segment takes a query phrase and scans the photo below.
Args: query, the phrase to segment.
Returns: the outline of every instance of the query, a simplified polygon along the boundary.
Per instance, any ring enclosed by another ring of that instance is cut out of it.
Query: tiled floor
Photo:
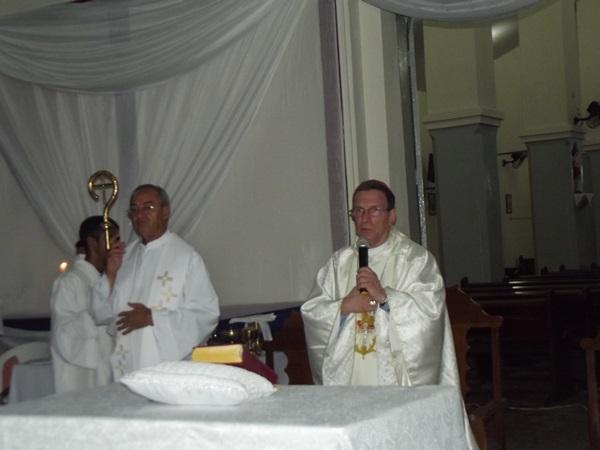
[[[547,376],[538,377],[537,370],[530,365],[518,367],[510,374],[505,373],[503,393],[508,402],[508,409],[505,415],[506,450],[589,450],[589,445],[587,425],[587,414],[585,382],[585,377],[581,372],[581,363],[578,363],[576,376],[568,397],[560,400],[549,400],[550,387]],[[489,383],[482,383],[480,387],[481,393],[474,392],[472,396],[480,395],[484,392],[489,392]]]
[[[506,416],[506,450],[584,450],[589,449],[586,419],[586,410],[584,402],[575,402],[546,408],[516,409],[508,409]]]

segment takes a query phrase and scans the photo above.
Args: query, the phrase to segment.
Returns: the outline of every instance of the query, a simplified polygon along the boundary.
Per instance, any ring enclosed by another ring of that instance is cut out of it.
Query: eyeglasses
[[[130,206],[130,207],[127,212],[130,217],[135,215],[139,213],[145,214],[146,215],[152,212],[157,208],[155,205],[151,204],[142,204],[144,205],[136,206]]]
[[[349,216],[354,219],[357,219],[361,217],[366,213],[370,218],[375,218],[380,216],[390,210],[389,208],[371,207],[367,209],[360,207],[353,207],[349,212]]]

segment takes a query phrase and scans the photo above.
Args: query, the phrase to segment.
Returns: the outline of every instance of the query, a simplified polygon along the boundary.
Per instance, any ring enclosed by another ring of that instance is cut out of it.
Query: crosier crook
[[[116,200],[119,191],[117,178],[110,172],[106,170],[99,170],[90,176],[88,183],[88,192],[95,202],[99,200],[99,195],[94,191],[98,190],[102,191],[104,199],[104,192],[111,187],[111,196],[106,202],[103,209],[103,225],[105,237],[105,246],[107,251],[111,250],[110,239],[110,235],[109,231],[110,227],[109,218],[109,213],[112,206]],[[110,181],[98,184],[95,184],[96,180],[101,179],[101,178]]]

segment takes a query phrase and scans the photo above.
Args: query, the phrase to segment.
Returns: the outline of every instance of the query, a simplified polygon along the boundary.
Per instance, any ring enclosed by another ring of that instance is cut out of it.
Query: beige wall
[[[494,62],[494,72],[497,109],[503,113],[504,119],[498,131],[498,154],[526,149],[522,138],[525,122],[532,123],[539,119],[539,128],[558,126],[571,119],[559,115],[552,106],[558,102],[568,111],[579,111],[579,115],[586,115],[586,108],[592,100],[600,100],[600,41],[597,35],[597,20],[600,15],[600,2],[593,0],[544,0],[536,10],[524,14],[529,26],[536,27],[536,32],[545,36],[546,41],[556,40],[556,17],[573,14],[572,7],[576,4],[577,30],[562,30],[565,40],[572,41],[575,32],[579,48],[574,49],[553,45],[551,49],[540,49],[537,60],[523,61],[518,47],[496,58]],[[502,230],[505,267],[513,267],[518,256],[533,257],[534,251],[529,182],[528,159],[517,169],[510,165],[502,166],[502,159],[509,159],[508,155],[498,157],[498,169],[502,210]],[[426,105],[443,103],[446,96],[456,101],[456,95],[443,92],[443,86],[427,86],[427,92],[420,92],[421,118],[428,115]],[[532,67],[556,73],[556,86],[530,86],[528,81],[522,78],[525,63],[530,71]],[[585,132],[584,149],[600,149],[600,127],[592,130],[584,126]],[[526,102],[528,85],[532,89],[544,89],[548,104],[533,104]],[[431,144],[426,132],[422,132],[422,165],[426,167],[428,154],[431,150]],[[556,95],[551,94],[557,87],[565,84],[579,86],[580,92],[561,92]],[[437,230],[432,217],[428,217],[428,236],[433,245],[436,241]],[[551,62],[554,51],[563,53],[565,64],[554,67]],[[505,194],[512,194],[512,214],[507,214],[505,210]],[[439,23],[438,33],[457,28]],[[437,100],[423,100],[435,92],[441,92]],[[479,73],[478,84],[485,80],[488,74]],[[458,27],[477,27],[482,24],[465,24]],[[470,78],[471,71],[465,70],[465,79]],[[464,108],[468,109],[471,105],[465,103]],[[573,76],[579,79],[569,81]],[[533,120],[530,114],[537,114]],[[445,54],[439,58],[447,58]]]
[[[579,114],[586,117],[586,108],[592,100],[600,101],[600,40],[598,36],[598,20],[600,17],[600,1],[596,0],[578,0],[577,5],[578,38],[579,50],[579,67],[581,92],[580,97],[581,101]],[[593,129],[586,128],[586,135],[584,143],[584,149],[600,149],[600,127]]]

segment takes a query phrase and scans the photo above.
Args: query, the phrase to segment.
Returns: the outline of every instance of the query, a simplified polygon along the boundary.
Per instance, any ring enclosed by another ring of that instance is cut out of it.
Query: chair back
[[[12,370],[13,366],[17,364],[40,359],[49,359],[51,356],[49,343],[41,341],[36,341],[19,345],[12,348],[0,355],[0,393],[4,394],[10,386]]]

